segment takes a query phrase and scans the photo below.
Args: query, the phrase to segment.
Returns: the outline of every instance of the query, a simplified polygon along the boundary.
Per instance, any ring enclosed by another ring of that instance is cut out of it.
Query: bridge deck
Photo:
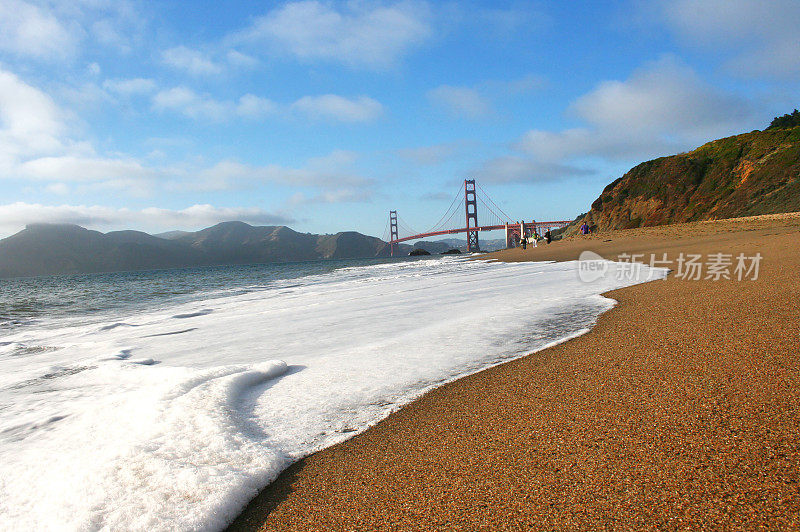
[[[463,228],[453,229],[424,233],[396,239],[389,242],[391,244],[401,243],[406,241],[419,239],[432,236],[438,236],[450,234],[464,233],[470,231],[487,231],[502,230],[506,228],[515,229],[519,227],[518,223],[508,224]],[[550,221],[525,223],[526,226],[565,226],[572,222],[571,219],[566,221]]]

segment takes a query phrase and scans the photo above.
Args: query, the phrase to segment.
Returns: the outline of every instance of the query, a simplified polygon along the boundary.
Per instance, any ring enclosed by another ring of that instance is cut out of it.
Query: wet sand
[[[450,383],[429,393],[358,436],[299,461],[260,494],[233,525],[232,530],[377,530],[800,529],[800,213],[620,231],[575,238],[526,250],[508,250],[487,256],[501,260],[573,260],[585,249],[615,260],[621,253],[666,254],[673,261],[681,254],[762,254],[758,280],[689,280],[670,277],[605,294],[620,302],[587,335]]]

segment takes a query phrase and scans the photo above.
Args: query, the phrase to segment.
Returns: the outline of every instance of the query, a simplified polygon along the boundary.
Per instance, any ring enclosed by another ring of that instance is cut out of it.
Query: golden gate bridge
[[[534,233],[541,235],[543,231],[567,226],[572,220],[546,221],[515,221],[500,208],[474,180],[466,179],[445,213],[433,227],[424,232],[414,231],[399,217],[396,210],[390,211],[388,223],[384,238],[390,244],[391,256],[395,255],[398,243],[428,237],[462,233],[466,233],[467,251],[472,252],[480,251],[478,233],[486,231],[505,230],[506,247],[513,247],[524,236],[530,236]],[[488,225],[478,225],[478,204],[489,221]],[[460,211],[462,192],[464,209]],[[460,226],[465,219],[465,226]]]

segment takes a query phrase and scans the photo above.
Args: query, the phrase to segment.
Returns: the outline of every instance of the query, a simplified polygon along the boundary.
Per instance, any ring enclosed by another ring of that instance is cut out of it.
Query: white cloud
[[[258,60],[254,57],[234,49],[223,50],[219,49],[212,52],[206,52],[184,46],[179,46],[162,51],[162,63],[195,76],[212,76],[221,74],[230,67],[245,69],[252,69],[258,65]]]
[[[75,113],[79,113],[84,110],[88,109],[97,110],[101,109],[103,105],[114,103],[114,99],[111,94],[98,84],[91,81],[87,81],[79,84],[64,84],[59,86],[57,90],[57,98],[61,104]]]
[[[79,4],[87,12],[84,16],[84,26],[89,34],[102,46],[114,48],[123,53],[130,53],[134,47],[143,44],[145,32],[148,22],[148,17],[139,14],[139,6],[148,4],[141,4],[133,0],[104,0],[98,1],[93,0]],[[60,0],[62,5],[68,5],[63,9],[73,11],[77,2],[73,0]]]
[[[313,118],[319,118],[347,122],[367,122],[377,119],[383,112],[383,106],[377,101],[366,96],[350,99],[338,95],[328,94],[319,96],[307,96],[299,99],[291,106],[296,110],[301,112]]]
[[[428,38],[431,34],[429,9],[426,3],[406,1],[388,5],[357,1],[348,2],[338,6],[332,3],[311,0],[291,2],[276,8],[254,21],[252,25],[235,36],[233,41],[259,46],[266,44],[279,51],[284,51],[303,59],[315,60],[320,59],[341,62],[352,66],[384,68],[393,64],[402,56]]]
[[[240,52],[236,50],[229,50],[226,55],[228,63],[232,65],[237,67],[248,68],[254,68],[258,63],[257,59],[249,55]]]
[[[337,149],[323,156],[315,157],[309,159],[306,166],[311,170],[320,171],[342,170],[350,167],[358,160],[358,154],[352,151]]]
[[[147,223],[151,225],[157,221],[158,225],[162,227],[189,228],[205,227],[225,221],[242,221],[254,224],[281,225],[294,222],[292,218],[284,215],[267,212],[262,209],[253,207],[220,208],[207,204],[199,204],[180,210],[174,210],[152,207],[141,210]]]
[[[158,92],[153,99],[153,107],[158,110],[171,110],[182,114],[190,118],[217,121],[223,121],[228,119],[233,111],[231,104],[218,101],[208,96],[199,95],[189,88],[183,87],[176,87]]]
[[[593,90],[575,101],[570,108],[571,112],[585,121],[588,126],[554,132],[537,130],[528,131],[517,144],[517,148],[538,161],[555,164],[572,159],[595,157],[611,160],[630,160],[669,154],[698,145],[708,140],[752,128],[754,114],[751,106],[747,101],[708,86],[692,70],[670,56],[646,65],[625,81],[604,81]]]
[[[62,11],[73,14],[76,10],[76,3],[82,11],[83,9],[82,24],[88,34],[102,46],[114,48],[125,54],[129,53],[136,47],[143,43],[145,32],[148,22],[148,17],[139,12],[140,3],[135,0],[91,0],[78,3],[73,0],[56,0],[62,7]]]
[[[507,80],[488,79],[472,87],[462,86],[442,85],[428,91],[426,95],[430,102],[454,117],[472,119],[479,119],[496,114],[491,101],[503,101],[544,87],[546,83],[545,77],[529,74],[520,78]]]
[[[515,147],[538,161],[549,163],[554,163],[575,158],[598,157],[613,160],[624,160],[645,158],[659,154],[673,153],[686,148],[686,143],[681,143],[676,140],[667,139],[649,135],[640,136],[633,132],[602,130],[590,128],[575,128],[556,132],[536,130],[526,132]]]
[[[728,43],[733,40],[762,39],[771,35],[784,36],[798,33],[800,20],[800,4],[793,0],[677,0],[669,2],[659,2],[658,6],[662,11],[663,15],[673,28],[680,31],[681,35],[699,42],[712,43]]]
[[[638,70],[626,81],[604,81],[594,90],[576,101],[571,107],[577,115],[600,129],[618,131],[627,131],[633,134],[662,134],[681,137],[694,141],[702,140],[711,136],[728,132],[751,116],[752,110],[750,105],[742,99],[723,92],[704,83],[692,69],[669,55]]]
[[[800,37],[793,39],[788,39],[774,42],[767,48],[759,48],[744,53],[728,62],[728,69],[736,73],[756,77],[764,76],[789,77],[800,75]]]
[[[222,161],[209,168],[196,172],[196,179],[192,180],[191,186],[204,190],[220,190],[230,188],[236,184],[265,182],[298,187],[307,187],[329,189],[353,189],[357,188],[372,189],[374,181],[358,176],[351,168],[352,156],[349,152],[334,151],[327,156],[309,160],[304,167],[291,167],[276,165],[252,166],[229,160]]]
[[[128,79],[108,79],[103,82],[103,88],[107,90],[123,96],[148,95],[156,90],[156,84],[154,80],[146,78],[130,78]]]
[[[476,89],[465,87],[460,87],[443,85],[429,91],[427,95],[430,101],[446,110],[447,112],[456,117],[463,117],[474,119],[486,116],[492,113],[492,108],[490,104]]]
[[[735,73],[752,76],[768,75],[783,77],[800,75],[800,3],[795,0],[683,0],[671,1],[657,0],[654,5],[658,16],[683,39],[689,43],[733,53],[735,57],[726,64]]]
[[[145,167],[138,161],[131,158],[118,158],[84,157],[72,155],[42,157],[24,162],[18,166],[19,175],[32,179],[47,181],[60,181],[83,182],[113,181],[122,177],[128,180],[138,181],[155,178],[158,174],[153,170]]]
[[[338,190],[327,191],[317,194],[307,194],[300,192],[296,193],[289,199],[288,204],[292,206],[326,203],[328,204],[337,203],[362,203],[371,200],[374,194],[372,190],[350,189],[340,189]]]
[[[123,34],[115,25],[113,21],[108,19],[103,19],[95,22],[91,25],[91,32],[96,39],[102,44],[116,47],[125,51],[130,51],[128,39]]]
[[[67,130],[65,114],[60,110],[49,96],[24,82],[14,74],[0,68],[0,169],[7,169],[8,165],[23,157],[53,152],[63,149],[62,137]]]
[[[193,119],[217,122],[224,122],[236,117],[256,119],[281,111],[281,106],[268,99],[251,94],[245,94],[236,101],[228,100],[218,100],[207,94],[199,94],[187,87],[181,86],[160,91],[153,96],[153,109],[176,112]],[[377,101],[368,97],[347,98],[339,95],[327,95],[302,97],[289,106],[283,106],[284,111],[293,110],[311,118],[353,123],[373,121],[383,114],[383,106]]]
[[[592,170],[566,164],[536,160],[526,157],[512,156],[496,157],[486,162],[470,174],[483,182],[499,183],[522,182],[534,182],[549,181],[563,178],[594,174]]]
[[[200,51],[189,48],[185,46],[179,46],[164,51],[162,54],[162,61],[166,64],[180,70],[183,70],[193,75],[214,75],[219,74],[223,71],[222,66],[211,60],[207,55]]]
[[[139,210],[103,206],[67,205],[46,205],[19,202],[0,206],[0,233],[8,235],[17,232],[29,223],[70,223],[101,230],[133,228],[155,231],[171,229],[197,229],[209,226],[220,222],[237,220],[255,224],[285,224],[293,222],[291,218],[283,215],[271,213],[259,208],[221,208],[206,204],[200,204],[179,210],[152,207]]]
[[[75,52],[82,37],[80,28],[69,27],[50,12],[31,3],[18,0],[3,0],[0,4],[0,49],[14,53],[18,55],[34,57],[40,59],[63,59],[71,57]]]
[[[69,61],[77,57],[85,40],[92,39],[104,46],[110,46],[125,52],[130,51],[134,42],[138,40],[145,23],[132,2],[125,0],[108,1],[42,0],[2,0],[0,4],[0,49],[22,57],[48,61]]]
[[[219,122],[227,121],[237,116],[250,119],[260,118],[277,110],[277,105],[267,99],[250,94],[243,95],[238,101],[218,100],[208,95],[201,95],[186,87],[175,87],[170,89],[162,90],[153,96],[153,109],[174,111],[192,119]]]
[[[70,192],[70,188],[67,184],[63,183],[52,183],[45,188],[46,191],[53,194],[61,195],[65,195]]]
[[[375,180],[360,176],[354,169],[353,164],[357,158],[357,153],[341,150],[335,150],[327,155],[309,159],[305,165],[298,167],[275,165],[254,166],[228,160],[220,162],[209,168],[193,172],[191,181],[184,180],[173,184],[173,190],[201,190],[205,191],[224,190],[243,186],[250,187],[265,183],[303,189],[295,193],[287,203],[293,206],[303,203],[322,203],[361,202],[370,200],[375,195]]]
[[[250,94],[246,94],[240,98],[236,108],[236,113],[245,118],[256,119],[273,113],[277,111],[278,107],[275,103],[270,100]]]
[[[349,189],[339,189],[326,191],[318,195],[308,199],[308,203],[362,203],[371,200],[374,194],[372,190],[357,188],[351,188]]]
[[[646,64],[624,81],[610,80],[599,83],[593,90],[574,101],[568,111],[585,122],[584,126],[558,131],[530,130],[511,147],[518,153],[489,160],[474,172],[483,180],[499,182],[537,181],[592,174],[596,161],[634,163],[643,159],[672,154],[698,145],[718,137],[752,129],[756,124],[753,109],[748,101],[714,88],[703,82],[695,72],[674,58],[669,56]]]

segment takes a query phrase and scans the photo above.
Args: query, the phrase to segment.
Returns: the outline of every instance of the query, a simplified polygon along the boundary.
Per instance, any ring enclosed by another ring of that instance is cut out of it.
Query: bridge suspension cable
[[[492,226],[495,225],[501,225],[508,222],[506,220],[497,214],[481,196],[477,196],[478,203],[482,206],[483,212],[481,216],[483,224]],[[490,217],[487,224],[486,217],[487,212]]]
[[[460,206],[460,202],[462,191],[460,187],[459,188],[455,195],[453,200],[445,213],[436,224],[425,233],[434,232],[447,227],[447,226],[458,211]]]
[[[410,227],[403,219],[398,216],[397,221],[398,228],[407,236],[414,235],[419,233]]]
[[[513,218],[503,211],[491,198],[480,185],[476,185],[481,192],[483,197],[485,197],[505,218],[498,216],[498,218],[506,223],[509,223],[513,221]],[[488,209],[491,210],[494,212],[492,209]]]
[[[386,224],[383,233],[383,239],[385,242],[389,242],[391,238],[390,231],[389,232],[390,224],[390,218],[387,218]]]

